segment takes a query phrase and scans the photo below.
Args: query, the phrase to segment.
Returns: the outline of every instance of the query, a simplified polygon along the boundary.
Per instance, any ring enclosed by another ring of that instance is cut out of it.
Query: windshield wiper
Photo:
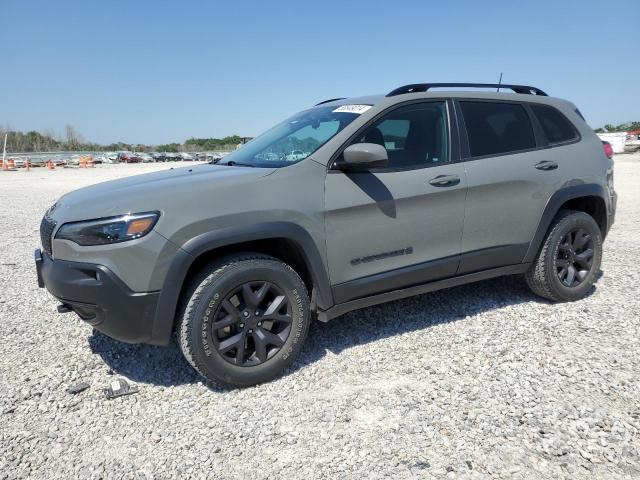
[[[223,165],[232,166],[237,166],[256,167],[255,165],[246,163],[239,162],[233,161],[235,160],[231,160],[226,163]]]

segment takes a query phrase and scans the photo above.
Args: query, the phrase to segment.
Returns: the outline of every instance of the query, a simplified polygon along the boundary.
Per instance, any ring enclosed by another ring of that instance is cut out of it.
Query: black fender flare
[[[249,225],[241,227],[231,227],[203,233],[189,240],[183,244],[171,262],[158,299],[152,335],[152,344],[167,344],[170,339],[180,294],[187,274],[193,263],[200,255],[215,249],[245,242],[275,238],[284,238],[295,243],[301,250],[306,266],[312,277],[315,290],[315,301],[319,308],[325,310],[334,305],[326,267],[316,245],[311,236],[304,228],[294,223],[283,221],[277,221]]]
[[[553,219],[557,214],[563,204],[567,201],[583,197],[599,197],[604,201],[608,212],[609,207],[605,190],[601,185],[589,183],[590,184],[580,184],[564,187],[554,193],[549,199],[544,210],[540,221],[533,239],[530,244],[523,262],[526,263],[533,262],[544,240]],[[604,235],[607,229],[605,229]]]

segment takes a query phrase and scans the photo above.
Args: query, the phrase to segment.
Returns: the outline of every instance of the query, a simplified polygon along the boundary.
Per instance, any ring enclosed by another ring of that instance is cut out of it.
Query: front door
[[[387,167],[366,172],[348,173],[332,169],[327,176],[325,192],[327,253],[331,280],[336,303],[422,283],[454,275],[459,264],[467,183],[463,164],[451,162],[449,119],[446,101],[426,101],[396,108],[363,129],[352,143],[378,143],[387,149],[389,160]]]

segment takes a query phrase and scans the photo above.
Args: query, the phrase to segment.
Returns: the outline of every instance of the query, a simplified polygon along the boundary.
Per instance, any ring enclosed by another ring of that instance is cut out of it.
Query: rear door
[[[458,267],[463,225],[466,178],[463,164],[452,162],[449,116],[450,105],[445,101],[425,101],[399,107],[387,112],[357,133],[350,143],[376,143],[386,147],[390,161],[388,167],[359,173],[346,173],[337,169],[331,169],[326,179],[325,219],[328,263],[336,302],[341,303],[352,299],[454,275]]]
[[[522,262],[539,223],[547,201],[562,183],[564,166],[555,157],[553,148],[548,148],[547,141],[529,106],[519,102],[470,99],[456,101],[456,111],[461,118],[464,163],[468,178],[468,187],[462,248],[462,255],[459,273],[466,273]]]

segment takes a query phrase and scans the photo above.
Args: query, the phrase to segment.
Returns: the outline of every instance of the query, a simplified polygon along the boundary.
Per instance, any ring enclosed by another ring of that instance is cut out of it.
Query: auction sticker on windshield
[[[343,105],[331,111],[335,113],[340,112],[349,113],[360,114],[364,113],[372,107],[371,105]]]

